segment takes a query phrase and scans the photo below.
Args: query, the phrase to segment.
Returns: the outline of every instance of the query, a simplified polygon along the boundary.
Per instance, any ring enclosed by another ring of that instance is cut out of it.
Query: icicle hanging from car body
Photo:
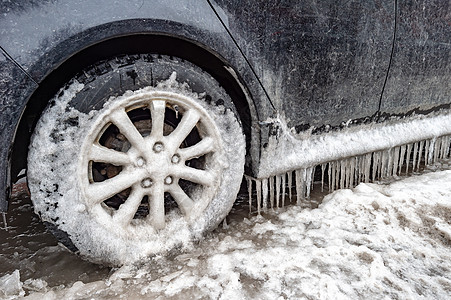
[[[317,176],[321,192],[326,190],[330,193],[338,189],[351,188],[362,182],[366,183],[389,177],[404,175],[419,171],[421,165],[425,166],[435,163],[439,160],[449,158],[451,153],[451,136],[444,136],[416,142],[358,156],[329,162],[315,166],[294,170],[267,178],[258,179],[247,176],[250,212],[255,211],[260,214],[262,208],[265,213],[268,207],[272,209],[285,206],[285,202],[292,203],[296,194],[296,204],[302,207],[312,207],[310,200],[310,195],[314,185],[315,173],[319,172]],[[256,208],[252,207],[253,203],[252,199],[255,185]]]

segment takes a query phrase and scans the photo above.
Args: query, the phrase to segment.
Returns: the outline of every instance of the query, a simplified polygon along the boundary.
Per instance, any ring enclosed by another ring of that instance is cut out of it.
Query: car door
[[[440,107],[449,107],[451,91],[451,2],[438,0],[433,1],[397,1],[397,23],[396,40],[393,55],[392,64],[389,74],[381,105],[381,111],[390,114],[404,114],[408,112],[423,112]]]
[[[373,115],[378,111],[379,104],[389,66],[394,34],[395,8],[393,0],[309,1],[291,1],[287,0],[267,1],[243,0],[215,0],[215,5],[221,7],[227,19],[223,21],[250,62],[278,112],[284,115],[289,126],[294,127],[300,131],[311,127],[322,128],[326,123],[335,126],[352,119],[358,119]]]

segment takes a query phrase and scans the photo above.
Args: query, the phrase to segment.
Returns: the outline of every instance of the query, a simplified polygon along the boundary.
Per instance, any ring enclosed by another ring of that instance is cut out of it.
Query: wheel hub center
[[[172,164],[173,155],[170,154],[162,142],[156,142],[151,147],[152,151],[148,151],[147,153],[144,153],[143,157],[139,157],[136,161],[136,166],[140,168],[144,168],[147,172],[146,176],[154,180],[165,180],[169,175],[169,169]]]

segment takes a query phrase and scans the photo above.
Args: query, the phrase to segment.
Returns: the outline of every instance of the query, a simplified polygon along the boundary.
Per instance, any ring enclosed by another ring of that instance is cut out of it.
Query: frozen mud
[[[3,298],[24,297],[28,299],[185,299],[189,298],[200,299],[354,299],[358,298],[377,299],[419,299],[447,299],[451,293],[451,170],[412,176],[402,180],[394,180],[390,183],[363,183],[352,189],[343,189],[327,195],[319,206],[314,209],[291,206],[268,210],[263,214],[237,218],[231,215],[228,224],[217,230],[202,241],[190,253],[177,253],[164,257],[157,256],[143,262],[113,270],[101,279],[80,279],[55,286],[49,285],[43,277],[35,277],[26,281],[14,270],[0,277],[0,283],[11,279],[16,290],[5,292],[8,285],[0,286]]]

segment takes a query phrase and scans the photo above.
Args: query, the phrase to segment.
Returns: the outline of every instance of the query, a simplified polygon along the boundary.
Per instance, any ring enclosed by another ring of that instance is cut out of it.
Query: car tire
[[[231,99],[214,78],[193,64],[177,58],[158,55],[135,55],[119,57],[96,64],[77,75],[50,103],[42,115],[34,131],[28,154],[28,182],[35,211],[53,230],[69,248],[78,250],[81,255],[92,261],[108,265],[121,265],[175,249],[190,249],[192,242],[217,226],[230,211],[239,189],[243,174],[245,150],[245,142],[241,126]]]

